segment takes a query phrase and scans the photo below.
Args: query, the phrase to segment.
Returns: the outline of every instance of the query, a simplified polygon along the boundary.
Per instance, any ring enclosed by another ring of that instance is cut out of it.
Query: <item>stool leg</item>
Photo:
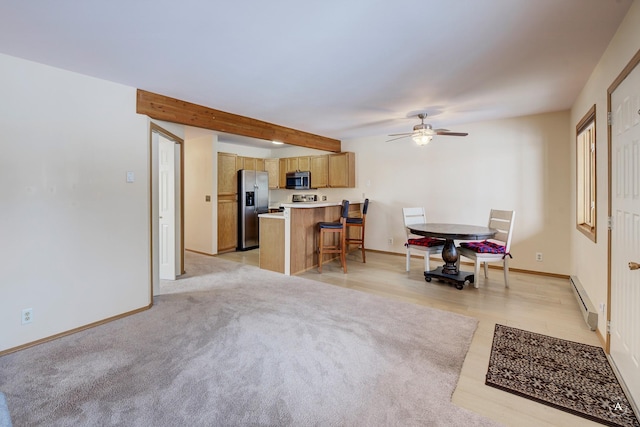
[[[323,244],[324,246],[323,239],[323,234],[324,234],[322,229],[320,229],[319,243],[318,258],[318,272],[322,274],[322,270],[323,250]]]
[[[343,268],[343,272],[347,274],[346,253],[346,225],[343,225],[343,228],[340,234],[341,234],[340,239],[341,237],[341,254],[340,252],[341,259],[341,263]]]

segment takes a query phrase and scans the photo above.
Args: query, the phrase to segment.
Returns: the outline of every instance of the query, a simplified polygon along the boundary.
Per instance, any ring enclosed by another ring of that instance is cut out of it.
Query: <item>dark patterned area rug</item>
[[[547,336],[497,324],[495,328],[486,384],[557,408],[606,425],[617,426],[640,426],[602,348]]]

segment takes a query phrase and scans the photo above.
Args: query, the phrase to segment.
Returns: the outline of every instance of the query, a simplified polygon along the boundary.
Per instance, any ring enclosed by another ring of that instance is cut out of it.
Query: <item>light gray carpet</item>
[[[0,388],[6,395],[14,426],[85,426],[108,425],[147,426],[242,426],[251,425],[288,426],[371,426],[394,425],[488,426],[496,424],[449,402],[477,323],[475,319],[295,277],[288,277],[249,266],[194,254],[187,254],[187,277],[162,286],[166,294],[157,297],[151,310],[0,358]]]

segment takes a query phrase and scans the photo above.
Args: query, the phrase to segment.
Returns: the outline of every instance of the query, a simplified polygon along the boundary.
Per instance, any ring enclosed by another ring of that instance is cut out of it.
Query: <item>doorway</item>
[[[640,50],[608,90],[608,102],[611,121],[609,128],[609,149],[610,167],[609,190],[609,215],[612,220],[612,226],[609,235],[610,250],[609,254],[610,276],[609,280],[610,308],[609,314],[610,332],[607,336],[607,345],[612,361],[623,379],[632,401],[637,405],[640,400],[640,316],[640,269],[633,269],[633,262],[640,264],[640,66]]]
[[[183,140],[170,132],[154,123],[150,123],[150,194],[151,216],[150,226],[151,246],[151,275],[152,279],[151,296],[159,294],[159,288],[160,280],[175,280],[178,275],[184,274],[184,231]]]

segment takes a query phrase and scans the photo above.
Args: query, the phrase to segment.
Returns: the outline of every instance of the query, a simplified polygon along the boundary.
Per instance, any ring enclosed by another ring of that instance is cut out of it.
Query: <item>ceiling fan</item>
[[[416,116],[421,119],[421,124],[413,126],[413,132],[395,134],[391,134],[388,136],[397,136],[397,138],[390,139],[386,142],[396,141],[395,140],[411,136],[414,141],[419,145],[427,145],[436,135],[451,136],[467,136],[469,133],[459,132],[452,132],[447,129],[433,129],[431,124],[425,124],[423,120],[427,117],[427,113],[420,113]]]

